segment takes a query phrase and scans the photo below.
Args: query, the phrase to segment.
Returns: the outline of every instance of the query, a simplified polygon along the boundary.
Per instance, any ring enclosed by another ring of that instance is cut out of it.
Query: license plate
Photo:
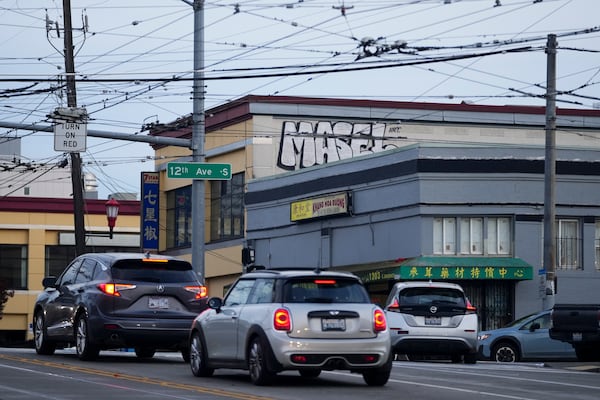
[[[580,332],[573,332],[572,335],[572,340],[575,341],[582,341],[583,337],[582,333]]]
[[[425,317],[425,325],[441,325],[441,317]]]
[[[346,328],[345,319],[344,319],[323,318],[322,320],[321,318],[322,330],[325,331],[345,331]]]
[[[151,309],[168,309],[169,307],[169,302],[167,297],[151,297],[149,298],[148,307]]]

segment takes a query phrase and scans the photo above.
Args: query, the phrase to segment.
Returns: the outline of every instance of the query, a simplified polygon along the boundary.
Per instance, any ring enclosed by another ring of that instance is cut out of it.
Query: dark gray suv
[[[194,318],[206,308],[207,290],[199,281],[189,262],[171,257],[137,253],[99,253],[81,255],[72,261],[58,278],[49,276],[43,280],[44,291],[38,296],[34,308],[33,326],[35,347],[38,354],[52,355],[56,348],[75,346],[78,357],[83,360],[94,360],[101,350],[120,348],[134,348],[138,357],[149,358],[159,349],[182,351],[183,359],[189,361],[187,342],[189,329]]]

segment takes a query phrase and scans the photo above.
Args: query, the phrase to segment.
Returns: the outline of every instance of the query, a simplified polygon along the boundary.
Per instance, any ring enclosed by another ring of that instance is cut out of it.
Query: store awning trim
[[[522,259],[511,257],[447,257],[423,256],[411,258],[384,262],[378,267],[374,263],[370,269],[357,270],[353,272],[362,278],[365,283],[390,280],[529,280],[533,279],[533,267]]]

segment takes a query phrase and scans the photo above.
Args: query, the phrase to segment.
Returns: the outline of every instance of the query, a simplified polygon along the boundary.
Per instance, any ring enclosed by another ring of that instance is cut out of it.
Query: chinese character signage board
[[[142,251],[158,251],[159,215],[159,172],[141,172],[141,179],[142,196],[141,203],[141,224],[142,246]]]
[[[402,266],[400,276],[404,279],[449,280],[461,280],[465,279],[472,280],[488,279],[503,280],[532,280],[532,275],[531,268],[522,267],[500,266],[488,266],[482,265],[480,266],[443,266],[439,267],[423,266]]]
[[[344,192],[342,193],[337,193],[324,196],[309,198],[293,202],[290,205],[290,220],[293,222],[336,215],[346,215],[350,213],[350,196],[348,192]]]
[[[435,281],[454,280],[529,280],[533,279],[531,267],[522,266],[487,266],[483,264],[479,266],[416,266],[406,265],[394,267],[390,267],[368,271],[359,272],[358,274],[365,283],[389,280],[431,280]]]

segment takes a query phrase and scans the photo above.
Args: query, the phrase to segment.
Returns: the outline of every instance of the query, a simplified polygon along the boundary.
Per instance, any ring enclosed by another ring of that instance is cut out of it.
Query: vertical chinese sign
[[[142,251],[146,251],[157,252],[159,248],[158,238],[159,230],[159,172],[141,172],[142,199],[141,204],[141,223],[142,245]]]

